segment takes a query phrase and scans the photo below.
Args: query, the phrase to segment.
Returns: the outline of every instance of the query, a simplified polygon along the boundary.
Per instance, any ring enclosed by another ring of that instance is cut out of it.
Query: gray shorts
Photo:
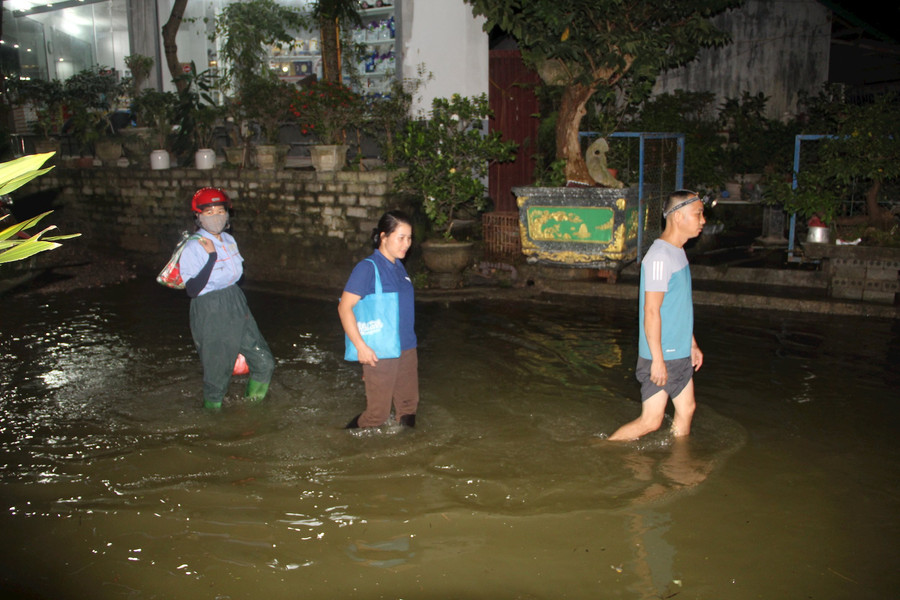
[[[641,384],[641,398],[643,402],[663,389],[670,398],[675,398],[680,394],[691,380],[694,371],[690,357],[665,361],[668,376],[666,384],[661,387],[650,381],[650,375],[652,361],[638,356],[635,376]]]

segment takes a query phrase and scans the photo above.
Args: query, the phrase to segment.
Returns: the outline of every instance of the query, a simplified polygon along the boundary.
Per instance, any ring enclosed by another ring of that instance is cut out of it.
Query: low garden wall
[[[828,277],[830,297],[840,299],[848,299],[887,304],[894,304],[900,289],[900,248],[855,246],[806,243],[803,247],[807,257],[822,261],[824,270]]]
[[[398,205],[392,191],[392,171],[346,171],[327,173],[290,169],[276,171],[216,169],[210,171],[182,168],[156,171],[145,169],[106,167],[78,169],[59,167],[22,189],[44,199],[38,202],[56,211],[51,218],[64,233],[82,232],[82,239],[68,243],[85,243],[100,250],[124,253],[138,265],[159,270],[165,263],[183,231],[194,229],[189,201],[196,190],[207,185],[223,188],[233,200],[232,229],[245,260],[247,278],[312,285],[342,285],[354,263],[371,252],[370,234],[382,212]]]

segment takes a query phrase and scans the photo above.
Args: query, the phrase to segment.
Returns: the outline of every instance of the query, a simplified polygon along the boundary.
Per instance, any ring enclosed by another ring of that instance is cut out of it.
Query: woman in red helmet
[[[203,365],[204,375],[204,408],[220,409],[231,378],[237,354],[243,354],[249,367],[250,375],[245,394],[252,402],[262,400],[267,393],[274,366],[274,359],[248,307],[244,294],[236,284],[243,274],[243,261],[234,238],[226,231],[231,203],[223,190],[215,188],[202,188],[193,195],[191,206],[197,220],[199,239],[192,239],[185,245],[179,264],[186,291],[191,298],[190,311],[191,333]]]

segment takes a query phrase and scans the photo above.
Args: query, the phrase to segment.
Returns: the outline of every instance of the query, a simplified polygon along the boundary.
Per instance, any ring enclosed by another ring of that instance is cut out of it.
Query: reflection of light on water
[[[61,387],[77,379],[77,373],[76,373],[56,369],[42,374],[38,376],[45,384],[49,388],[54,388]]]
[[[804,403],[812,401],[814,398],[812,381],[816,379],[816,375],[811,371],[805,373],[801,382],[802,392],[793,398],[798,403]]]

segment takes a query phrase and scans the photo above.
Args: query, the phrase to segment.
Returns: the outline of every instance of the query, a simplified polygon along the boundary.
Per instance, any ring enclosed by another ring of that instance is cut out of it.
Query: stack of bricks
[[[844,246],[833,246],[829,252],[826,269],[830,280],[830,294],[833,298],[858,300],[876,303],[893,304],[900,292],[900,249]]]

